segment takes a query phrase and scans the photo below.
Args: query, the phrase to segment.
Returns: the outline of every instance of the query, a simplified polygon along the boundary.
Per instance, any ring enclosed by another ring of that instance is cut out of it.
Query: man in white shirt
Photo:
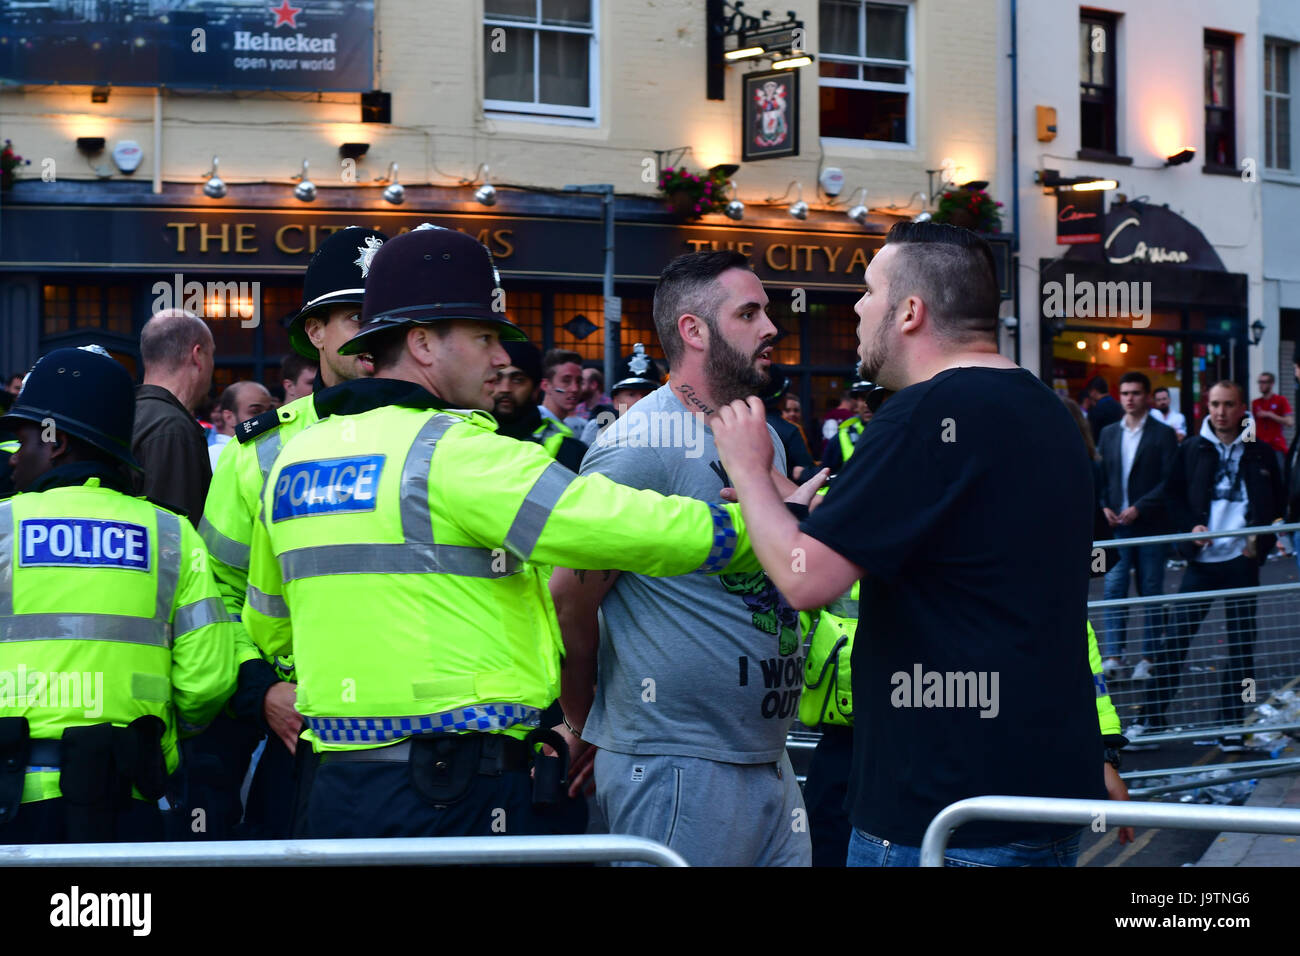
[[[1177,448],[1174,431],[1148,414],[1150,381],[1143,373],[1134,371],[1121,376],[1118,396],[1124,412],[1123,418],[1102,428],[1099,446],[1102,456],[1103,481],[1100,495],[1103,512],[1116,538],[1147,536],[1164,532],[1163,493]],[[1103,595],[1109,600],[1127,597],[1131,569],[1137,571],[1137,593],[1142,596],[1163,594],[1164,545],[1119,548],[1119,561],[1107,571]],[[1110,609],[1105,613],[1102,645],[1103,667],[1108,678],[1120,669],[1126,639],[1127,609]],[[1139,660],[1131,676],[1137,681],[1149,678],[1151,661],[1163,631],[1163,612],[1156,604],[1145,608],[1146,625]]]
[[[238,424],[265,412],[273,407],[272,397],[267,389],[259,383],[245,380],[233,383],[224,390],[213,413],[213,424],[217,432],[208,448],[211,466],[215,473],[217,462],[225,446],[231,439]]]
[[[1184,415],[1180,412],[1171,408],[1171,398],[1168,388],[1158,386],[1152,394],[1153,406],[1150,413],[1155,419],[1173,428],[1176,434],[1177,441],[1182,442],[1186,437],[1186,420]]]

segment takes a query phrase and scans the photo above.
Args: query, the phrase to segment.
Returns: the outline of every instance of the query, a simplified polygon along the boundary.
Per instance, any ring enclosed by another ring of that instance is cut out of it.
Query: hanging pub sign
[[[373,88],[373,0],[342,3],[325,0],[229,0],[219,3],[132,2],[27,2],[23,0],[0,0],[0,79],[16,83],[54,83],[105,86],[166,86],[175,88],[334,91],[367,91]]]
[[[799,119],[798,70],[792,69],[747,74],[742,77],[742,162],[771,158],[797,156],[799,151],[798,135]]]
[[[1098,243],[1102,241],[1101,231],[1103,220],[1103,192],[1099,190],[1076,191],[1064,190],[1057,192],[1057,244],[1068,245]]]

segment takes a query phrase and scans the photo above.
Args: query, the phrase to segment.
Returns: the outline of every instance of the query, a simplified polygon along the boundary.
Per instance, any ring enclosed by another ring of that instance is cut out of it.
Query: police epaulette
[[[235,437],[241,444],[250,442],[260,435],[279,426],[282,422],[278,409],[271,409],[255,417],[238,424],[235,428]]]

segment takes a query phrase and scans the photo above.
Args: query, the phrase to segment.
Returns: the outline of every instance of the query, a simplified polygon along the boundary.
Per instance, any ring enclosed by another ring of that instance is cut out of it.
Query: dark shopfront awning
[[[223,200],[207,199],[198,186],[167,185],[161,195],[152,194],[146,183],[19,182],[0,208],[0,272],[59,273],[131,272],[169,279],[179,271],[209,276],[300,275],[316,246],[329,233],[353,224],[370,226],[392,235],[428,221],[475,235],[492,251],[503,279],[599,283],[604,268],[600,197],[499,188],[499,203],[490,210],[472,201],[471,190],[408,186],[402,207],[383,203],[374,189],[321,189],[318,201],[307,205],[292,199],[286,186],[232,186]],[[616,207],[616,282],[653,285],[667,261],[684,252],[732,248],[750,256],[756,272],[768,287],[861,292],[863,271],[894,220],[875,217],[864,226],[832,212],[806,221],[791,220],[780,206],[752,211],[742,223],[716,216],[684,224],[652,198],[619,196]],[[992,237],[1004,296],[1009,297],[1010,237]]]
[[[1065,283],[1070,275],[1076,288],[1082,283],[1129,282],[1148,283],[1155,307],[1245,310],[1247,305],[1247,276],[1229,272],[1207,239],[1194,224],[1165,207],[1135,202],[1113,205],[1106,214],[1101,233],[1103,242],[1071,246],[1062,258],[1040,261],[1040,304],[1045,305],[1049,282]]]

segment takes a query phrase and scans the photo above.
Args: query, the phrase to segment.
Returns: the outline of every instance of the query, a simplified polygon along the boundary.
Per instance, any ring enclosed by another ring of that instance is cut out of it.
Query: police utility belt
[[[161,742],[166,726],[158,716],[151,715],[139,717],[124,728],[105,723],[65,728],[60,739],[32,738],[26,717],[0,717],[0,824],[12,821],[20,811],[26,773],[58,770],[69,842],[95,842],[114,839],[114,816],[131,805],[133,787],[146,801],[157,801],[165,791],[167,773]]]
[[[559,802],[567,785],[568,746],[559,734],[547,728],[535,728],[523,740],[501,733],[471,732],[430,736],[408,737],[393,745],[358,750],[326,751],[320,754],[321,764],[347,763],[408,764],[410,784],[427,803],[437,806],[454,804],[467,797],[475,776],[498,777],[505,773],[527,770],[533,764],[533,805],[546,808]],[[536,744],[550,744],[558,756],[545,756],[535,751]]]

